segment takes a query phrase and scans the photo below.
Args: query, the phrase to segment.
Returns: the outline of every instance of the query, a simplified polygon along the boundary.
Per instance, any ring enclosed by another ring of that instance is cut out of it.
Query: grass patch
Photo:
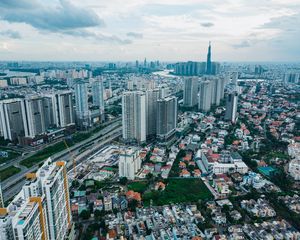
[[[0,157],[0,164],[4,163],[12,159],[14,159],[21,155],[21,154],[15,151],[5,148],[0,147],[0,151],[4,151],[8,152],[8,156],[7,158],[5,157]]]
[[[22,169],[13,166],[9,166],[11,167],[8,167],[0,171],[0,177],[1,181],[2,181],[22,171],[20,170]]]
[[[39,151],[35,154],[21,161],[20,164],[25,166],[29,168],[53,155],[53,154],[57,153],[66,149],[66,147],[63,142],[60,142],[48,147],[47,147],[42,150]]]
[[[146,182],[131,182],[133,183],[129,183],[128,186],[128,190],[132,190],[136,192],[142,193],[146,191],[148,187],[148,183]]]
[[[210,200],[214,198],[211,193],[201,179],[170,179],[164,191],[154,191],[147,193],[143,195],[143,200],[145,205],[149,205],[151,200],[152,200],[153,205],[164,205],[173,203],[196,202],[199,200]]]

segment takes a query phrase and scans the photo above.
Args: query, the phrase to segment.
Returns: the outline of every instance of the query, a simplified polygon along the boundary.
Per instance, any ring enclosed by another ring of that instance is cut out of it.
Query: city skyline
[[[107,2],[67,0],[49,1],[36,0],[32,1],[5,1],[0,2],[0,60],[57,61],[126,61],[138,59],[158,59],[162,61],[206,61],[207,43],[211,40],[213,49],[212,61],[263,61],[272,62],[299,61],[300,46],[297,42],[300,32],[297,26],[300,19],[300,2],[276,0],[268,1],[210,1],[190,0],[182,2],[177,0],[154,1],[142,0],[132,0],[119,7],[122,2],[117,0]]]

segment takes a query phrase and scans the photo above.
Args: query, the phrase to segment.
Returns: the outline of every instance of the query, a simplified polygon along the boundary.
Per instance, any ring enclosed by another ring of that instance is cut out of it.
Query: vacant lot
[[[205,185],[201,179],[169,179],[169,183],[167,185],[165,190],[160,192],[161,191],[153,191],[150,193],[143,194],[143,198],[145,205],[149,205],[150,201],[152,200],[153,205],[163,205],[172,203],[195,202],[199,200],[208,200],[213,199],[213,197],[209,190]]]
[[[145,191],[148,187],[148,183],[146,182],[131,182],[133,183],[129,183],[128,186],[128,190],[132,190],[136,192],[142,193],[145,192]]]

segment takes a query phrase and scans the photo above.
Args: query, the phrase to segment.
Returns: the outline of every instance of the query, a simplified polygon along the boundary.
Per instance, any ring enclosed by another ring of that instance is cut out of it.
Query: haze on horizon
[[[37,61],[41,60],[58,61],[122,61],[150,59],[158,59],[164,61],[184,61],[189,60],[204,61],[206,57],[208,41],[212,41],[212,61],[300,61],[300,27],[300,0],[189,0],[109,0],[15,0],[0,0],[0,60],[27,60]]]

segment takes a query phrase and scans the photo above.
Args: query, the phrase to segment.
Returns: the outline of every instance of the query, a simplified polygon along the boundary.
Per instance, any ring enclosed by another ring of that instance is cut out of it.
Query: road
[[[83,142],[78,143],[71,147],[70,148],[70,149],[75,148],[77,148],[94,140],[100,136],[105,134],[113,129],[118,126],[121,126],[121,123],[120,118],[117,119],[109,122],[109,126],[108,123],[104,124],[105,128],[94,134],[94,135],[87,139],[82,141]],[[2,166],[0,166],[0,170],[2,170],[10,166],[13,166],[20,167],[24,173],[26,168],[26,167],[23,166],[19,164],[21,161],[29,157],[34,155],[39,150],[41,150],[41,146],[39,149],[36,149],[32,148],[33,151],[29,152],[27,155],[18,157],[7,162]],[[45,148],[54,144],[60,141],[62,141],[62,139],[60,139],[45,145],[40,145],[44,148]],[[67,150],[63,151],[66,153],[69,151]]]
[[[121,129],[120,122],[116,122],[102,130],[97,133],[90,138],[83,141],[69,148],[69,150],[65,150],[51,156],[53,161],[62,160],[67,162],[68,168],[72,167],[72,162],[73,156],[77,158],[78,163],[86,159],[89,154],[87,153],[91,152],[91,149],[98,149],[102,147],[106,144],[120,136],[121,136]],[[5,200],[9,199],[19,192],[25,181],[24,176],[28,173],[36,171],[38,167],[38,164],[28,169],[23,167],[21,172],[9,178],[2,182],[3,196]],[[80,152],[81,147],[88,143],[92,143],[86,151]],[[13,165],[19,165],[17,162]]]

